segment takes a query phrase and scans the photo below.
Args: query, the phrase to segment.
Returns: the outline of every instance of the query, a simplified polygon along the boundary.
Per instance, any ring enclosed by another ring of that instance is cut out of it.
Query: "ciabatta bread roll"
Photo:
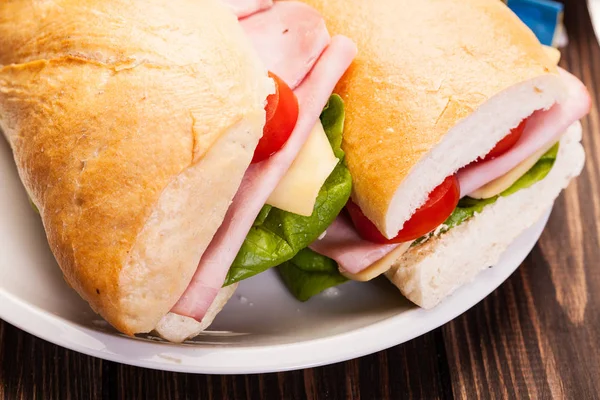
[[[82,1],[13,0],[0,2],[0,125],[11,145],[21,179],[41,215],[50,246],[68,282],[92,307],[117,329],[128,334],[150,332],[183,294],[205,249],[217,230],[248,166],[262,131],[265,118],[264,105],[273,85],[234,17],[218,0]]]

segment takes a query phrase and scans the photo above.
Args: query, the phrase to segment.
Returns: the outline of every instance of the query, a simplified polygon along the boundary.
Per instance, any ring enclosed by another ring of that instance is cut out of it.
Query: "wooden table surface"
[[[600,228],[600,115],[597,110],[600,91],[600,50],[594,36],[584,0],[569,0],[566,5],[565,21],[571,42],[564,52],[561,64],[583,80],[592,93],[593,107],[591,115],[583,121],[584,139],[588,160],[582,176],[558,199],[548,225],[537,246],[516,273],[490,296],[465,314],[439,329],[407,343],[366,357],[325,367],[285,373],[243,376],[209,376],[161,372],[126,366],[85,356],[56,346],[36,338],[0,321],[0,398],[13,399],[125,398],[256,399],[279,398],[291,399],[458,398],[465,399],[482,398],[587,399],[600,398]]]

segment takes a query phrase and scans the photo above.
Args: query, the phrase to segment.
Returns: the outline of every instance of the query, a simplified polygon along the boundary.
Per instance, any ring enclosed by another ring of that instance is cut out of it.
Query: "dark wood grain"
[[[209,376],[161,372],[126,366],[93,358],[54,346],[0,321],[0,399],[73,399],[82,398],[105,399],[179,399],[388,399],[411,398],[423,399],[523,398],[546,399],[600,399],[600,162],[600,114],[598,110],[600,91],[600,49],[594,38],[584,0],[571,0],[566,3],[565,19],[571,43],[563,53],[562,65],[581,78],[590,90],[593,101],[593,112],[583,122],[588,161],[582,175],[558,200],[548,225],[538,244],[518,271],[502,286],[477,306],[445,326],[410,342],[366,357],[325,367],[283,373],[241,376]]]

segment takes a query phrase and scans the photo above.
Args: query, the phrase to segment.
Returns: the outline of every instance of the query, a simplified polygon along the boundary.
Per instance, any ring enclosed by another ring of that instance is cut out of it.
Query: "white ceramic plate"
[[[86,305],[65,283],[47,244],[41,222],[29,205],[26,194],[19,181],[10,150],[4,140],[0,141],[0,318],[32,334],[61,346],[94,356],[123,363],[156,369],[202,373],[250,373],[289,370],[337,362],[371,353],[415,338],[449,321],[473,306],[501,284],[520,264],[533,247],[545,226],[549,213],[513,243],[498,265],[481,273],[473,283],[464,287],[435,309],[427,311],[414,307],[383,279],[368,284],[348,283],[304,303],[297,302],[286,290],[273,270],[244,282],[211,327],[211,331],[184,345],[167,344],[150,337],[132,339],[116,333]]]

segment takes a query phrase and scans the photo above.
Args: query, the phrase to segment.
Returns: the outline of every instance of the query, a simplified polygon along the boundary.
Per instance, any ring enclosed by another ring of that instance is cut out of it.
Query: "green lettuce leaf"
[[[296,254],[318,238],[334,220],[348,201],[351,191],[352,182],[350,174],[344,163],[340,161],[323,185],[317,197],[313,214],[308,217],[302,216],[281,210],[267,205],[260,212],[235,259],[229,271],[225,281],[225,286],[241,281],[292,259]],[[321,118],[327,136],[336,156],[341,160],[344,154],[341,148],[341,137],[343,129],[344,108],[342,100],[337,95],[333,95],[322,113]]]
[[[282,279],[292,294],[299,300],[304,302],[328,288],[336,286],[348,280],[339,273],[337,263],[331,259],[314,252],[307,248],[302,250],[290,260],[280,265],[278,270]]]
[[[335,155],[338,159],[343,160],[345,154],[341,148],[343,130],[344,126],[345,114],[343,101],[339,95],[333,94],[330,98],[320,117],[322,125],[331,145]]]
[[[510,187],[500,194],[502,196],[508,196],[518,191],[529,187],[545,178],[549,173],[555,163],[559,147],[558,141],[553,147],[549,149],[531,169],[520,178]]]
[[[345,166],[338,164],[321,189],[317,198],[313,215],[306,217],[284,211],[274,207],[264,208],[248,234],[229,271],[225,282],[225,286],[248,278],[280,264],[292,258],[297,252],[306,247],[320,236],[337,216],[348,200],[351,190],[351,178],[349,172]]]
[[[461,199],[453,213],[450,216],[444,223],[445,227],[442,231],[446,231],[460,224],[477,213],[481,213],[485,206],[495,203],[497,196],[489,199],[475,199],[468,197]]]
[[[268,216],[270,212],[273,207],[269,205],[264,205],[260,212],[259,213],[254,223],[254,226],[258,226],[262,225]]]
[[[553,147],[548,150],[538,161],[535,165],[507,189],[499,195],[486,199],[475,199],[468,197],[461,199],[453,212],[444,223],[443,228],[438,230],[436,234],[441,234],[471,218],[477,213],[481,213],[485,207],[496,202],[500,195],[505,197],[527,188],[540,181],[546,177],[555,163],[560,143],[556,143]],[[433,232],[416,240],[413,244],[413,246],[419,245],[433,236]]]

